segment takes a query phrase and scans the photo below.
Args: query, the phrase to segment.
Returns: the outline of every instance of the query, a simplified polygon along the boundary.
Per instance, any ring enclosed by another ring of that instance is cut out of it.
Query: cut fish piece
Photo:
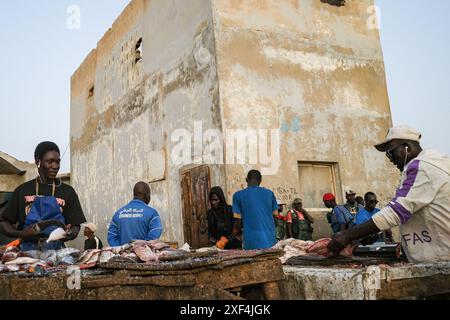
[[[101,252],[99,260],[100,263],[105,263],[109,261],[112,258],[118,255],[109,250],[106,250]]]
[[[148,245],[136,244],[132,246],[135,253],[139,258],[140,260],[144,262],[157,261],[159,260],[158,257],[152,250]]]
[[[18,265],[8,265],[6,266],[9,272],[16,272],[20,271],[20,266]]]
[[[77,258],[80,254],[80,250],[73,248],[65,248],[57,251],[56,254],[58,259],[62,259],[67,256],[71,256]]]
[[[57,228],[50,234],[48,239],[47,242],[48,243],[53,241],[57,241],[66,238],[67,233],[66,232],[65,230],[61,228]]]

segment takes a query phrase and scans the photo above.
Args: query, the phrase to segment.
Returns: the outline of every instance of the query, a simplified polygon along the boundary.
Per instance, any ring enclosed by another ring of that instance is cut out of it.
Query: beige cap
[[[395,126],[397,127],[390,128],[384,141],[376,145],[375,146],[376,149],[381,152],[385,152],[386,151],[387,143],[393,140],[399,139],[402,140],[407,140],[419,142],[422,134],[415,129],[407,126]]]
[[[86,223],[85,222],[84,227],[90,229],[92,232],[96,232],[97,230],[97,226],[93,223]]]

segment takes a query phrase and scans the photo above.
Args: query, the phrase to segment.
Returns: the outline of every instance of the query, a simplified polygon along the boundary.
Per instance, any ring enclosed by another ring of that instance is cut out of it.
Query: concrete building
[[[339,1],[317,0],[172,0],[132,0],[71,78],[71,144],[72,184],[78,193],[88,219],[98,224],[100,238],[106,239],[108,226],[114,211],[131,199],[133,185],[140,180],[150,183],[152,194],[151,205],[161,213],[165,229],[162,239],[199,246],[205,244],[207,196],[209,186],[218,185],[223,187],[231,204],[232,194],[245,186],[246,172],[252,168],[264,168],[263,185],[274,190],[276,196],[289,203],[296,197],[302,197],[305,206],[316,216],[315,235],[319,237],[329,233],[321,200],[322,193],[333,191],[343,202],[343,189],[350,188],[361,194],[371,190],[385,203],[393,194],[398,175],[373,145],[384,137],[391,124],[391,118],[379,32],[374,26],[373,0],[348,0],[341,6]],[[217,148],[217,133],[249,149],[246,162],[239,158],[239,147],[226,143],[223,148]],[[179,161],[180,154],[192,161]]]
[[[0,151],[0,192],[13,192],[19,185],[36,177],[37,173],[36,165],[28,162],[18,160],[11,156],[5,153]]]

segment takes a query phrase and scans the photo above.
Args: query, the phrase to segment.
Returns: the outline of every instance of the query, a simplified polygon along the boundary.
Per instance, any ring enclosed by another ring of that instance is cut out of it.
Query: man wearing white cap
[[[385,152],[390,161],[402,172],[401,183],[397,190],[395,198],[383,209],[372,217],[370,221],[335,235],[328,248],[336,254],[350,242],[380,231],[389,229],[396,226],[400,226],[402,246],[410,262],[450,261],[450,158],[444,156],[433,150],[422,150],[420,143],[421,134],[416,130],[409,127],[401,126],[390,129],[385,140],[375,146],[378,151]]]
[[[103,248],[103,245],[101,240],[94,234],[97,230],[96,224],[92,223],[85,223],[84,226],[85,227],[84,232],[84,236],[86,237],[84,249],[86,250],[93,249],[99,249]]]

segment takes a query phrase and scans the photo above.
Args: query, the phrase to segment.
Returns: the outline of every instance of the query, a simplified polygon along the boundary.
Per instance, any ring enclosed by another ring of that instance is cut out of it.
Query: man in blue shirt
[[[123,245],[135,240],[152,240],[159,239],[162,233],[162,227],[160,217],[156,210],[148,206],[150,199],[150,189],[147,183],[143,182],[138,182],[133,189],[134,199],[115,213],[110,225],[108,232],[108,242],[112,247]]]
[[[235,219],[242,219],[243,229],[243,242],[245,250],[260,249],[264,249],[269,248],[276,244],[276,238],[275,225],[273,216],[278,214],[278,206],[277,201],[273,192],[260,186],[262,179],[261,173],[256,170],[251,170],[248,174],[246,179],[248,187],[245,189],[235,193],[233,197],[233,211]]]
[[[351,190],[346,191],[346,196],[347,202],[343,205],[338,205],[333,209],[333,213],[331,219],[331,223],[334,235],[335,234],[341,231],[346,230],[354,226],[355,226],[355,217],[359,210],[364,208],[356,202],[356,193]]]
[[[377,202],[378,204],[377,197],[373,192],[367,192],[364,197],[365,203],[365,207],[359,210],[357,214],[356,215],[356,225],[359,225],[371,220],[373,215],[380,211],[380,209],[376,208]]]
[[[355,223],[356,225],[360,225],[367,222],[371,220],[374,215],[381,210],[375,207],[378,203],[377,196],[372,192],[367,192],[364,197],[365,203],[365,207],[359,210],[356,216]],[[361,241],[363,245],[371,244],[375,242],[392,241],[392,234],[389,230],[384,233],[382,232],[373,234],[365,238]]]

